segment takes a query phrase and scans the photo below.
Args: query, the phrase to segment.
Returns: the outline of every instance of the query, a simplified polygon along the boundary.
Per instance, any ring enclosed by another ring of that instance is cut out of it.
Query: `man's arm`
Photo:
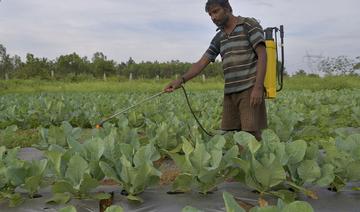
[[[250,102],[251,106],[255,106],[260,104],[263,100],[264,88],[264,81],[266,73],[266,66],[267,60],[266,49],[265,44],[260,44],[256,47],[255,51],[258,57],[258,59],[256,67],[257,71],[256,80],[251,96]]]
[[[180,87],[182,83],[184,83],[190,80],[198,75],[210,62],[209,58],[204,55],[200,58],[200,60],[195,63],[193,63],[187,72],[178,79],[175,80],[168,84],[164,89],[165,92],[171,92]]]

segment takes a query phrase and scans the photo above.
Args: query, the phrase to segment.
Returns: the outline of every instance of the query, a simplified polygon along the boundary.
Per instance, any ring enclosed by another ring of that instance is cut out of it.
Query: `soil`
[[[163,158],[161,162],[159,162],[160,164],[159,169],[162,173],[162,175],[160,179],[160,183],[159,183],[161,186],[166,185],[172,184],[172,183],[180,173],[180,169],[176,166],[173,160],[169,158]]]

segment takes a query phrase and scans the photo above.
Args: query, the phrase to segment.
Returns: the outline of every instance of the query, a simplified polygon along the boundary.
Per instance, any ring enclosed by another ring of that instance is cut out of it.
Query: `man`
[[[184,83],[198,75],[210,62],[214,62],[216,57],[220,54],[222,58],[223,67],[225,82],[223,112],[221,127],[223,131],[246,131],[252,134],[259,140],[261,140],[261,130],[267,127],[267,120],[264,96],[264,81],[266,70],[266,62],[267,60],[263,29],[256,20],[252,18],[237,17],[233,15],[231,6],[227,0],[208,0],[205,9],[213,21],[217,26],[219,31],[212,40],[210,46],[198,62],[194,63],[186,73],[180,78],[169,83],[163,90],[167,92],[171,92],[178,88]]]

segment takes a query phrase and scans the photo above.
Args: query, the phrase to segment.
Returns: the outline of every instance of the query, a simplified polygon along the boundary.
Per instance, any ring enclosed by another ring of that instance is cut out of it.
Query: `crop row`
[[[304,186],[314,185],[340,191],[347,183],[360,180],[360,133],[345,131],[339,131],[337,137],[326,141],[308,142],[302,140],[284,141],[271,130],[265,130],[262,135],[262,141],[258,142],[252,135],[244,132],[231,133],[209,137],[202,134],[196,126],[190,127],[191,134],[183,136],[176,130],[171,131],[164,123],[160,123],[155,132],[149,128],[153,134],[143,135],[139,134],[138,129],[130,127],[128,118],[122,117],[117,124],[106,124],[103,129],[94,129],[92,138],[85,141],[80,141],[78,136],[81,129],[72,127],[69,123],[63,122],[61,126],[53,129],[56,133],[52,135],[46,127],[42,129],[43,140],[37,147],[45,151],[45,158],[41,160],[28,162],[17,159],[18,148],[8,149],[1,147],[0,152],[0,199],[8,200],[10,205],[15,206],[23,201],[22,196],[16,192],[16,188],[20,187],[28,192],[29,197],[36,195],[39,189],[45,182],[52,187],[53,197],[48,202],[66,203],[72,198],[89,199],[102,199],[109,198],[108,194],[101,194],[92,192],[104,178],[111,179],[120,185],[130,201],[142,201],[139,195],[149,186],[156,186],[162,174],[154,162],[163,157],[171,157],[181,171],[173,183],[172,188],[173,192],[187,192],[193,189],[206,194],[228,179],[236,180],[259,192],[261,198],[266,195],[272,195],[281,199],[286,203],[293,202],[296,198],[298,191],[313,198],[317,198],[316,194]],[[295,191],[290,193],[289,188]]]

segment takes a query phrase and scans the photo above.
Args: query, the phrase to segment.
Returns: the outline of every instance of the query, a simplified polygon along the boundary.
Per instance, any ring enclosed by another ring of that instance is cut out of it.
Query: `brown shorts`
[[[261,104],[254,107],[250,107],[250,98],[252,87],[246,90],[238,93],[229,94],[225,94],[224,96],[223,111],[221,127],[224,131],[236,130],[240,130],[250,132],[259,132],[263,129],[267,128],[267,117],[265,103],[264,99]]]

